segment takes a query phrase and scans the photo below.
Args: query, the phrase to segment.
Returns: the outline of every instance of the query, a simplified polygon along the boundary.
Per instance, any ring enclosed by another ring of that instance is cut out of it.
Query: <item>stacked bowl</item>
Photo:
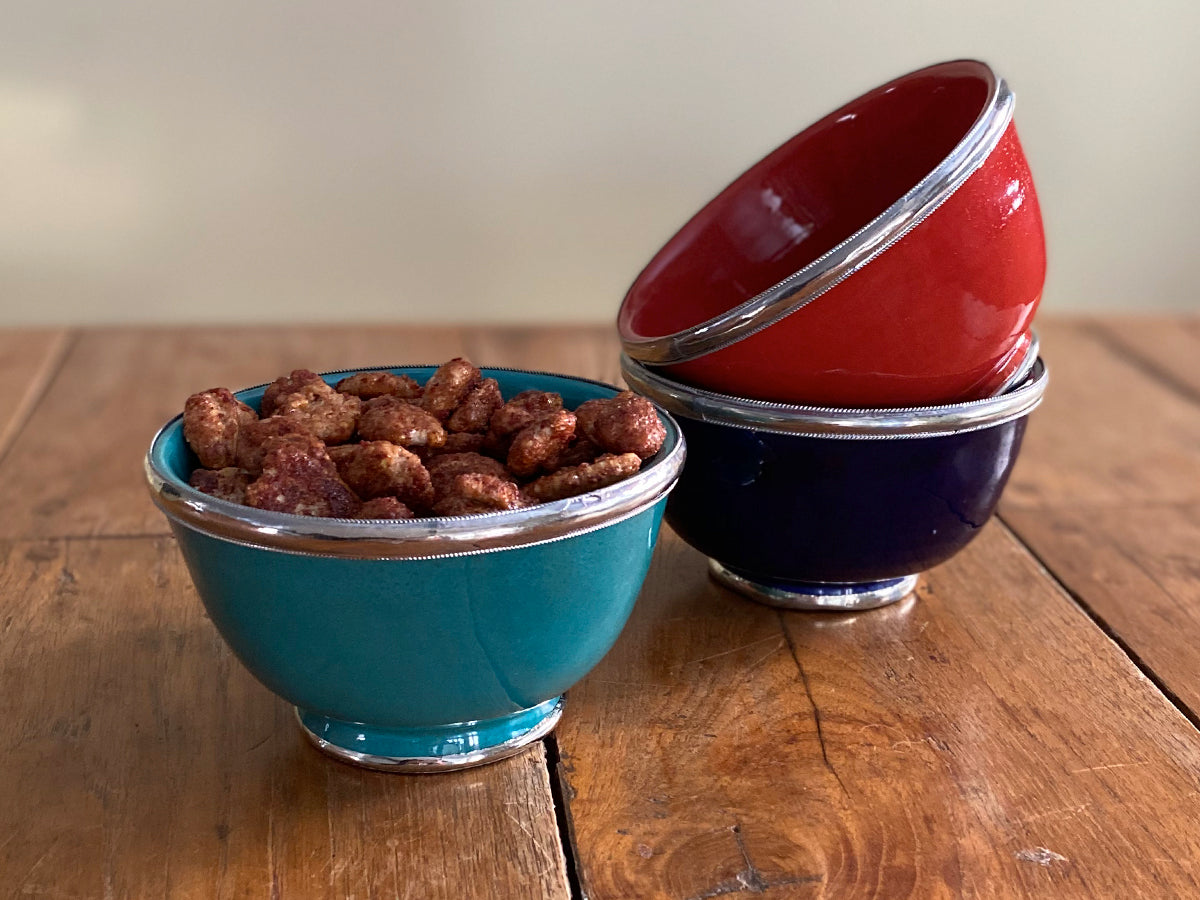
[[[617,319],[629,386],[677,415],[689,447],[689,459],[665,515],[678,534],[706,555],[716,578],[754,599],[790,608],[861,609],[896,601],[912,590],[919,572],[961,550],[991,515],[1019,450],[1026,418],[1045,391],[1046,373],[1031,325],[1042,292],[1046,262],[1041,216],[1033,182],[1013,124],[1013,95],[989,65],[962,59],[911,72],[862,96],[801,132],[746,171],[690,220],[650,261],[625,296]]]

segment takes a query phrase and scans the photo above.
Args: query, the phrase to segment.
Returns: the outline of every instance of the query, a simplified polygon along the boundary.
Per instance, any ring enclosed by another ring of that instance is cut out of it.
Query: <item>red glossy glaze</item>
[[[672,377],[725,394],[828,406],[901,406],[952,402],[991,394],[1020,362],[1044,281],[1046,260],[1040,211],[1030,172],[1011,122],[997,147],[961,187],[909,233],[865,267],[813,301],[756,334],[694,360],[665,367]],[[946,157],[978,117],[988,97],[985,66],[958,61],[918,72],[871,92],[801,133],[755,166],[709,204],[665,246],[633,284],[618,318],[622,337],[656,337],[691,329],[779,282],[840,243],[897,200]]]

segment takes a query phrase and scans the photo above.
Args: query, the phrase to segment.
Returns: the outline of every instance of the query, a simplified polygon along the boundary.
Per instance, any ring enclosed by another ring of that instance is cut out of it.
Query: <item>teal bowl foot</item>
[[[531,708],[493,719],[418,728],[376,726],[340,720],[296,708],[297,718],[306,736],[316,748],[340,761],[374,770],[405,773],[438,772],[480,765],[508,758],[551,732],[561,716],[564,699],[560,696]]]

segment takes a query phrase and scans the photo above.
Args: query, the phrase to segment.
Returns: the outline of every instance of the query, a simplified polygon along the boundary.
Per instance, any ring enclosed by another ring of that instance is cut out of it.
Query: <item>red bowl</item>
[[[618,327],[625,353],[644,364],[664,367],[673,378],[720,393],[790,403],[856,407],[911,406],[957,402],[993,395],[1028,355],[1030,325],[1041,296],[1046,265],[1043,227],[1033,181],[1012,121],[1013,95],[988,65],[963,59],[936,65],[903,76],[854,100],[794,137],[749,169],[701,210],[660,250],[632,284],[619,310]]]

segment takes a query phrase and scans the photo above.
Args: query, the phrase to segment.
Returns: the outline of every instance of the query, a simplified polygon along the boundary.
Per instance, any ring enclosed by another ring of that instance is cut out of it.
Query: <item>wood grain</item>
[[[572,692],[557,738],[565,809],[582,893],[593,900],[750,894],[784,897],[1167,897],[1200,895],[1200,733],[1137,668],[1135,661],[1200,721],[1200,617],[1200,412],[1195,328],[1187,322],[1039,321],[1051,381],[1002,505],[1002,516],[1036,557],[995,521],[967,551],[927,575],[916,600],[858,616],[783,614],[743,601],[708,581],[699,557],[666,530],[630,625],[605,661]],[[303,743],[288,708],[241,669],[207,620],[142,483],[140,460],[153,432],[191,392],[221,383],[240,388],[299,366],[322,369],[442,360],[463,353],[479,362],[618,380],[617,342],[610,328],[223,328],[86,330],[72,343],[60,332],[0,337],[0,370],[24,386],[0,404],[0,706],[8,729],[0,745],[0,867],[10,896],[134,897],[570,897],[543,746],[495,766],[432,778],[374,775],[328,761]],[[1055,583],[1056,576],[1120,642],[1118,646]]]
[[[496,765],[439,777],[372,774],[328,760],[305,744],[288,708],[254,681],[231,656],[203,614],[171,539],[4,542],[0,547],[0,709],[6,728],[0,747],[0,871],[5,875],[3,896],[228,898],[569,897],[543,747]]]
[[[1154,376],[1097,335],[1085,324],[1050,320],[1039,324],[1043,357],[1051,370],[1044,404],[1032,414],[1022,451],[1004,496],[1001,509],[1028,509],[1064,506],[1115,507],[1153,503],[1190,503],[1200,501],[1200,420],[1196,403]]]
[[[856,616],[780,613],[742,601],[707,580],[699,555],[667,536],[632,620],[610,656],[574,691],[558,739],[581,881],[589,898],[700,898],[759,891],[782,897],[1065,897],[1180,896],[1196,894],[1200,839],[1189,823],[1200,810],[1200,735],[1060,590],[1003,527],[993,522],[967,551],[927,575],[918,600]]]
[[[1082,321],[1052,330],[1049,342],[1059,349],[1053,371],[1050,397],[1030,428],[1031,439],[1013,477],[1020,486],[1005,498],[1002,517],[1053,573],[1198,721],[1200,712],[1200,516],[1196,502],[1200,444],[1191,423],[1200,423],[1200,321],[1185,319],[1127,318]]]
[[[1200,399],[1200,316],[1107,316],[1102,319],[1088,319],[1085,323],[1120,351],[1128,359],[1134,361],[1152,375],[1195,399]]]
[[[238,388],[261,383],[299,366],[320,370],[417,362],[439,362],[464,351],[463,333],[458,329],[410,329],[394,327],[372,328],[122,329],[84,332],[68,354],[61,371],[14,444],[0,472],[0,507],[7,513],[0,522],[0,538],[159,534],[167,532],[165,522],[148,500],[140,463],[156,429],[179,412],[188,394],[217,385]]]
[[[466,334],[468,353],[472,359],[484,361],[491,365],[527,368],[579,376],[614,384],[621,384],[619,361],[620,345],[614,326],[607,324],[592,326],[560,326],[540,328],[501,328],[473,329]]]
[[[606,328],[509,329],[411,328],[393,326],[373,328],[126,329],[84,332],[65,361],[61,373],[13,447],[10,462],[0,470],[0,507],[7,511],[0,523],[0,538],[33,538],[166,534],[165,523],[147,498],[140,462],[156,429],[177,413],[188,394],[217,385],[238,388],[264,382],[301,365],[316,370],[412,363],[438,363],[463,353],[485,365],[505,365],[562,372],[611,381],[618,377],[616,340]]]
[[[1009,512],[1006,520],[1062,583],[1079,598],[1171,693],[1190,710],[1194,718],[1200,718],[1200,508],[1190,505],[1175,507],[1157,506],[1108,510],[1059,509]]]
[[[0,460],[4,455],[13,439],[61,363],[70,341],[70,333],[63,329],[0,331],[0,383],[5,387],[0,393]]]

